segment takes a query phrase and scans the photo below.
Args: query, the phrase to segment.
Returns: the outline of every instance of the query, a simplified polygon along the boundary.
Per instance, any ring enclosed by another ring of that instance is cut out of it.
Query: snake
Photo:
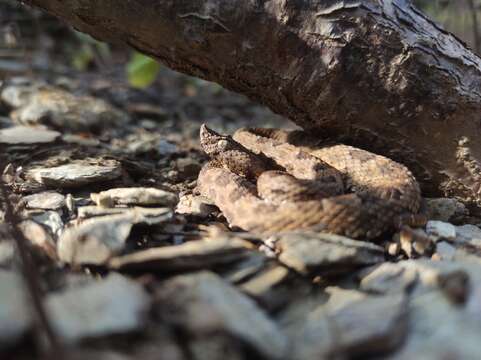
[[[196,191],[218,207],[231,227],[264,235],[271,235],[286,231],[305,230],[321,231],[345,236],[355,239],[374,239],[395,228],[418,213],[421,201],[421,193],[419,185],[412,173],[405,166],[386,157],[344,144],[332,144],[304,145],[300,131],[264,128],[243,128],[236,131],[232,136],[219,134],[203,124],[200,129],[200,146],[210,159],[202,168],[197,179]]]

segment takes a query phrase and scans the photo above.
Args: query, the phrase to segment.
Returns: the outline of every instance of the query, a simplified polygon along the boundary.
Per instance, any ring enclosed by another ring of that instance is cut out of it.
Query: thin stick
[[[62,354],[60,343],[49,321],[43,302],[43,295],[40,286],[40,282],[32,260],[29,247],[27,245],[27,241],[23,234],[19,229],[17,225],[19,221],[13,211],[12,205],[8,198],[8,192],[5,184],[0,177],[0,186],[1,194],[5,200],[5,219],[6,223],[11,225],[11,234],[15,242],[21,259],[22,271],[27,288],[30,295],[32,304],[37,320],[37,325],[40,331],[44,336],[47,341],[46,358],[54,358],[61,359],[60,353]]]

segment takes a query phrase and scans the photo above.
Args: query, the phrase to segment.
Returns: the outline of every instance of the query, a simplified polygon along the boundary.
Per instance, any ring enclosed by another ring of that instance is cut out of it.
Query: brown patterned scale
[[[211,159],[200,172],[197,185],[198,191],[213,201],[222,211],[230,225],[249,231],[265,234],[301,229],[317,229],[355,238],[372,239],[393,228],[404,217],[418,212],[420,204],[420,191],[418,183],[407,168],[385,157],[346,145],[334,145],[312,148],[289,143],[292,132],[273,129],[240,129],[232,137],[219,134],[202,125],[200,136],[201,146]]]

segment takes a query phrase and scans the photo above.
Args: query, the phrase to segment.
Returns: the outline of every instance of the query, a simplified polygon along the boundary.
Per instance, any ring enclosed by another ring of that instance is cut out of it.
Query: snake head
[[[202,148],[208,156],[214,156],[225,151],[230,150],[236,148],[236,144],[233,139],[229,136],[221,135],[209,128],[204,124],[202,124],[200,130],[200,143]]]

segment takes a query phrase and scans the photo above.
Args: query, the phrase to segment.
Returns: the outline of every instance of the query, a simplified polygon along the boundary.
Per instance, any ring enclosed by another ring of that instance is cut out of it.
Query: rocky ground
[[[374,243],[321,233],[295,232],[265,238],[229,229],[218,210],[194,192],[197,175],[206,158],[199,149],[198,128],[203,121],[220,132],[230,132],[242,126],[293,126],[267,110],[216,86],[164,70],[155,85],[146,90],[134,89],[118,78],[98,73],[48,72],[41,67],[30,73],[20,69],[21,62],[0,62],[0,73],[5,74],[0,90],[0,169],[5,186],[1,194],[0,229],[0,359],[33,359],[44,353],[53,337],[65,358],[186,360],[191,359],[293,359],[297,360],[366,358],[479,359],[481,321],[481,222],[454,198],[424,199],[423,210],[431,221],[414,233],[388,234]],[[48,315],[45,323],[33,305],[40,298]],[[27,244],[29,256],[25,262],[20,244]],[[55,335],[48,336],[49,325]]]

